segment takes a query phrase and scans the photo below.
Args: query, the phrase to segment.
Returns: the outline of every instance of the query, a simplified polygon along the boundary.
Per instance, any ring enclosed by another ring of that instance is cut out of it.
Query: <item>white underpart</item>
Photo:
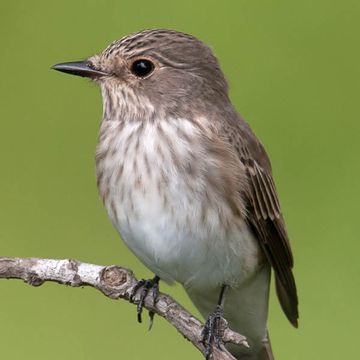
[[[102,152],[112,152],[113,156],[105,157],[98,165],[98,170],[104,172],[104,177],[109,179],[110,189],[105,205],[112,221],[127,245],[148,268],[167,282],[176,281],[182,283],[192,299],[204,316],[210,313],[216,303],[221,284],[228,284],[233,288],[229,291],[225,306],[225,314],[233,328],[247,336],[253,351],[261,346],[261,339],[265,336],[266,326],[269,278],[269,268],[265,267],[260,273],[256,274],[259,269],[259,246],[245,224],[238,220],[227,231],[223,226],[220,216],[231,217],[231,211],[217,199],[215,207],[208,209],[205,221],[201,220],[204,193],[208,186],[204,178],[200,176],[193,180],[189,190],[189,178],[174,164],[172,152],[177,154],[177,158],[185,163],[194,162],[199,174],[209,166],[213,166],[201,143],[197,126],[185,119],[158,119],[154,122],[147,122],[141,132],[140,145],[136,148],[137,137],[133,136],[130,143],[126,140],[135,132],[142,123],[132,122],[103,121],[101,131],[105,135],[98,146],[98,154]],[[184,137],[179,137],[176,126],[181,126],[181,130],[192,139],[191,146]],[[171,141],[172,150],[159,132],[158,122],[162,130]],[[117,178],[117,168],[123,166],[121,180]],[[146,171],[146,157],[151,169],[150,175]],[[140,180],[141,186],[134,188],[134,184]],[[168,180],[164,183],[160,181],[163,176]],[[159,180],[162,185],[159,190]]]
[[[135,123],[124,123],[120,134],[114,139],[105,141],[103,145],[111,151],[116,148],[114,156],[104,160],[101,165],[110,179],[110,194],[105,204],[111,219],[126,243],[145,265],[166,281],[178,281],[186,287],[212,287],[226,283],[237,285],[251,276],[257,265],[258,248],[247,227],[237,221],[228,232],[219,218],[221,213],[228,217],[232,215],[226,204],[218,201],[216,207],[207,209],[205,222],[201,220],[205,191],[208,185],[202,177],[191,179],[183,174],[174,163],[168,143],[163,142],[156,123],[147,123],[141,133],[140,145],[135,153],[136,135],[130,144],[126,141],[141,124]],[[210,159],[196,140],[189,146],[184,139],[177,138],[176,127],[171,123],[176,121],[189,136],[194,137],[198,130],[188,121],[183,119],[160,121],[163,133],[172,141],[173,152],[179,160],[184,163],[196,161],[192,166],[205,167]],[[116,177],[117,169],[120,165],[124,166],[120,182]],[[151,168],[150,174],[146,173],[145,155]],[[141,182],[141,186],[134,189],[134,184],[137,180]],[[110,207],[112,201],[117,211]],[[190,191],[188,182],[192,182]]]

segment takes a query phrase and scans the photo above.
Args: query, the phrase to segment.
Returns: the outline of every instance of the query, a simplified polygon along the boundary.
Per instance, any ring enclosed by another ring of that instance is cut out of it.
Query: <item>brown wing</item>
[[[248,209],[248,222],[259,241],[265,254],[275,273],[275,282],[277,294],[282,308],[287,317],[294,327],[298,327],[298,303],[297,292],[294,277],[292,271],[293,263],[293,259],[287,232],[281,210],[271,172],[271,165],[266,153],[262,145],[257,139],[247,124],[241,119],[237,124],[237,131],[226,131],[227,135],[236,149],[239,157],[241,161],[245,166],[249,182],[249,186],[243,195],[247,201]]]

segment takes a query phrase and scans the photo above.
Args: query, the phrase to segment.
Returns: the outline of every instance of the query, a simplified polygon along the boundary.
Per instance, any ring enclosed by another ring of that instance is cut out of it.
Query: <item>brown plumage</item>
[[[292,271],[293,260],[289,242],[274,183],[269,159],[262,145],[248,125],[236,112],[229,99],[227,84],[217,60],[208,46],[192,36],[172,30],[156,29],[133,34],[114,42],[101,53],[84,62],[59,64],[55,69],[77,75],[92,77],[100,86],[105,104],[96,157],[98,187],[109,216],[125,242],[141,261],[164,280],[180,282],[206,319],[213,310],[223,285],[228,287],[224,305],[224,314],[233,329],[247,336],[251,349],[230,346],[230,350],[241,360],[274,360],[266,328],[271,265],[275,275],[276,291],[283,310],[291,323],[297,327],[298,303],[295,283]]]
[[[247,220],[259,241],[264,252],[275,273],[275,281],[277,294],[283,310],[292,325],[298,327],[298,300],[296,287],[294,277],[292,272],[293,264],[293,259],[288,236],[273,179],[270,161],[262,144],[256,137],[248,125],[239,115],[234,120],[222,127],[222,131],[233,145],[241,163],[245,165],[247,177],[250,186],[246,188],[244,195],[247,203]],[[226,119],[232,119],[230,116]]]

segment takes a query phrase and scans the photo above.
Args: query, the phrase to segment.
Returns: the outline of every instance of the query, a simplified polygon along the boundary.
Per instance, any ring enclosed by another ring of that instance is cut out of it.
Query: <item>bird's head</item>
[[[172,30],[154,29],[132,34],[112,43],[102,52],[84,61],[65,63],[54,65],[53,69],[75,75],[91,78],[99,84],[102,91],[104,103],[104,116],[110,118],[121,116],[137,116],[141,117],[159,115],[183,116],[184,111],[188,114],[193,109],[201,110],[227,97],[227,84],[217,61],[210,48],[193,36]]]

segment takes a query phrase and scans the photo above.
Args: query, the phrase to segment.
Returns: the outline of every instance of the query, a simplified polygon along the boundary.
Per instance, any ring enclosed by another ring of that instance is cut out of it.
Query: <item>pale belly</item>
[[[233,224],[230,229],[225,229],[216,213],[217,209],[209,211],[205,223],[201,214],[202,204],[196,199],[190,199],[179,191],[175,194],[167,194],[168,204],[164,205],[164,201],[158,194],[137,192],[131,194],[131,206],[127,199],[120,203],[114,199],[113,204],[117,204],[115,212],[109,208],[109,214],[113,223],[127,245],[144,264],[153,272],[168,282],[176,281],[182,283],[187,289],[193,286],[200,287],[213,287],[224,283],[236,286],[251,276],[258,267],[259,261],[259,249],[256,241],[245,224],[238,221]]]
[[[111,123],[103,123],[103,133],[117,133],[116,137],[109,136],[99,144],[97,168],[99,190],[111,220],[127,245],[150,270],[167,282],[178,281],[187,288],[196,287],[213,287],[224,283],[236,286],[252,276],[258,269],[262,256],[258,245],[241,216],[235,216],[224,195],[228,188],[224,190],[218,189],[224,186],[222,170],[223,163],[230,162],[231,158],[223,158],[214,151],[217,157],[209,158],[207,149],[196,136],[198,131],[189,121],[180,120],[182,137],[179,137],[179,125],[173,124],[170,118],[158,124],[126,124],[119,130]],[[209,176],[218,181],[220,185],[209,182]],[[232,191],[235,197],[238,189]]]
[[[136,214],[131,207],[119,207],[116,218],[112,218],[113,222],[127,245],[142,262],[155,274],[168,283],[176,281],[182,284],[195,305],[205,318],[212,312],[219,296],[221,285],[226,284],[231,286],[226,295],[224,314],[232,329],[246,335],[252,350],[237,347],[233,349],[243,355],[259,350],[266,332],[267,307],[270,278],[270,266],[264,266],[258,245],[245,224],[237,224],[229,231],[224,231],[219,222],[215,212],[210,216],[211,226],[202,223],[199,211],[201,205],[194,200],[190,203],[184,195],[181,201],[174,201],[174,211],[164,211],[163,204],[160,198],[152,201],[146,201],[147,196],[141,195],[138,202],[135,201]]]
[[[232,329],[246,335],[252,350],[235,347],[236,351],[243,355],[260,349],[262,340],[266,333],[267,308],[270,270],[268,266],[264,266],[258,245],[245,224],[234,224],[233,229],[226,231],[222,228],[214,212],[212,216],[212,226],[204,225],[200,220],[201,216],[199,212],[200,204],[193,200],[190,204],[184,195],[181,201],[174,201],[174,211],[164,211],[163,204],[160,198],[152,201],[146,201],[147,196],[141,195],[138,202],[135,201],[136,215],[133,208],[126,206],[118,209],[116,218],[110,215],[123,240],[139,259],[155,274],[168,283],[176,281],[182,284],[195,305],[205,318],[212,312],[219,296],[221,285],[226,284],[231,286],[226,295],[224,314]]]

